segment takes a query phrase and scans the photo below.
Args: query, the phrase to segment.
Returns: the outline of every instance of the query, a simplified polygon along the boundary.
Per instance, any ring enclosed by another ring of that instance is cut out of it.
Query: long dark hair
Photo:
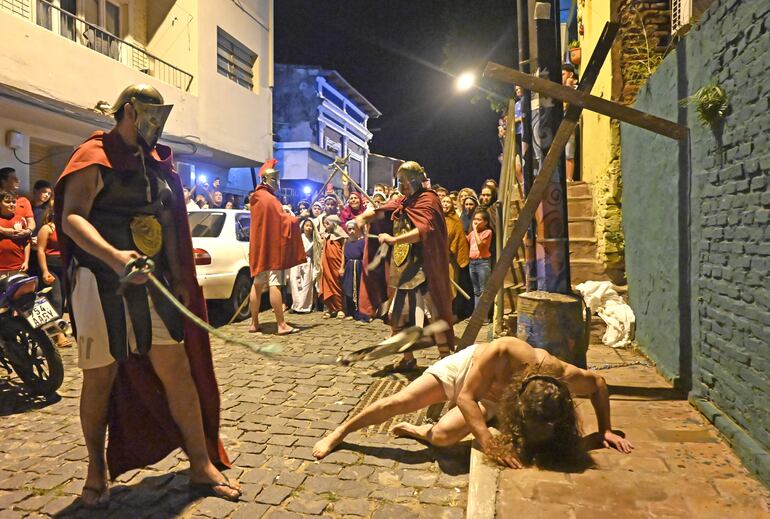
[[[564,382],[554,377],[541,374],[533,374],[516,381],[507,389],[500,403],[500,411],[497,416],[498,424],[502,434],[495,438],[495,449],[502,454],[513,451],[523,464],[544,467],[562,466],[587,463],[589,459],[586,453],[574,404],[570,391]]]

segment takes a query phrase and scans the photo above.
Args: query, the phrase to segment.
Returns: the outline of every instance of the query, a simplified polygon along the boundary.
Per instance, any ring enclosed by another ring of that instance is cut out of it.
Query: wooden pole
[[[484,77],[495,79],[508,83],[519,85],[523,88],[537,92],[541,95],[557,99],[568,103],[573,106],[605,115],[619,120],[677,140],[685,140],[688,135],[688,128],[678,124],[656,116],[648,114],[624,105],[591,95],[587,92],[577,90],[491,62],[488,62],[484,72]]]
[[[506,272],[523,242],[523,238],[547,189],[551,177],[555,171],[566,144],[576,127],[582,111],[581,107],[570,105],[561,123],[535,180],[517,219],[510,237],[504,248],[479,301],[459,342],[459,348],[466,347],[474,342],[495,298],[498,289],[503,284]],[[590,91],[598,76],[601,66],[609,52],[619,27],[618,23],[607,23],[588,64],[578,88],[584,91]]]
[[[500,257],[504,244],[504,235],[507,222],[507,205],[510,200],[509,180],[512,173],[512,166],[515,162],[515,99],[510,99],[508,104],[506,132],[503,149],[503,158],[501,166],[498,200],[496,211],[497,229],[495,229],[496,253],[496,262],[500,262]],[[499,287],[493,318],[493,328],[498,334],[502,329],[502,322],[504,310],[504,284]]]

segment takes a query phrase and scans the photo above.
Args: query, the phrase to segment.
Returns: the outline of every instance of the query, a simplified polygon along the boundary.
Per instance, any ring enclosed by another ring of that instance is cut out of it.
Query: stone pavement
[[[185,457],[178,451],[153,467],[121,475],[113,486],[111,504],[107,510],[89,511],[79,508],[76,498],[82,488],[87,460],[78,419],[78,399],[81,380],[74,349],[62,350],[67,374],[57,403],[49,403],[27,398],[13,380],[0,375],[0,517],[126,517],[297,518],[301,517],[464,518],[468,479],[469,442],[452,449],[433,449],[411,440],[395,439],[381,432],[364,431],[350,436],[340,449],[319,463],[311,457],[311,447],[320,437],[343,421],[373,386],[385,380],[392,384],[406,382],[375,375],[376,368],[387,363],[389,359],[347,367],[313,366],[268,361],[236,346],[226,346],[216,339],[212,341],[216,372],[222,394],[221,437],[236,466],[227,474],[240,480],[245,492],[241,503],[230,503],[216,498],[192,499],[186,490]],[[335,355],[377,342],[388,336],[388,328],[380,323],[363,324],[350,321],[322,320],[319,313],[303,316],[289,315],[289,321],[305,330],[289,337],[268,336],[258,339],[246,333],[246,323],[231,325],[227,330],[254,340],[280,342],[291,355]],[[418,355],[424,367],[436,356],[434,350]],[[276,328],[271,313],[262,313],[268,330]]]
[[[583,472],[556,472],[530,468],[518,471],[509,469],[501,470],[489,464],[477,450],[473,450],[468,516],[474,519],[523,517],[564,518],[613,517],[638,518],[749,518],[770,517],[770,493],[743,468],[739,460],[708,422],[649,365],[630,366],[600,371],[610,385],[613,428],[622,430],[636,447],[632,454],[625,455],[613,450],[599,449],[590,452],[596,466]],[[589,366],[601,367],[646,362],[645,358],[635,352],[591,344],[588,356]],[[585,434],[596,432],[596,421],[590,401],[580,398],[576,403]]]

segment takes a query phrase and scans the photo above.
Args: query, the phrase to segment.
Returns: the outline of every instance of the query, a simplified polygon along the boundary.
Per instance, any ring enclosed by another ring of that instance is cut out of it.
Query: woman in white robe
[[[314,224],[310,218],[302,219],[300,226],[302,230],[302,240],[307,259],[304,263],[291,268],[289,274],[289,281],[293,303],[291,309],[295,313],[307,313],[312,312],[316,297],[316,282],[320,275],[320,260],[318,256],[317,235]]]

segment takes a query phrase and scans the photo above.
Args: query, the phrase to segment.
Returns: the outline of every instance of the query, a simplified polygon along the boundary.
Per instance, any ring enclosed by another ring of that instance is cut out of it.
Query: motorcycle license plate
[[[43,297],[35,301],[35,304],[30,314],[26,316],[28,323],[34,328],[38,328],[60,317],[49,301]]]

